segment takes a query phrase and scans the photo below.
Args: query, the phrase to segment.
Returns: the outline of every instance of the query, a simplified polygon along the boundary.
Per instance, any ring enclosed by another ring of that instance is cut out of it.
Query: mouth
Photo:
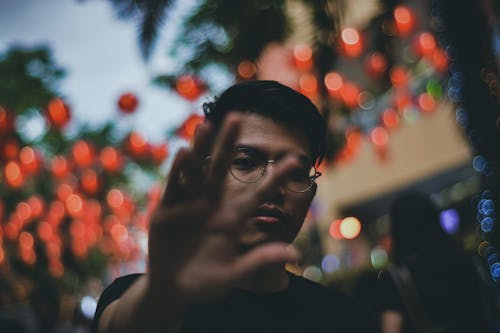
[[[283,211],[276,207],[267,205],[263,205],[257,210],[253,217],[258,223],[272,225],[272,224],[283,223],[287,220],[286,216]]]

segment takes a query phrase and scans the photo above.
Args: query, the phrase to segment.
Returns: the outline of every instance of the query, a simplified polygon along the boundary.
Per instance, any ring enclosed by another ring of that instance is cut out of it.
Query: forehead
[[[242,118],[240,134],[236,142],[236,146],[248,146],[259,150],[267,154],[269,158],[274,158],[285,153],[293,153],[303,157],[311,162],[310,146],[310,142],[306,135],[303,131],[296,127],[274,121],[272,119],[256,113],[241,113]]]

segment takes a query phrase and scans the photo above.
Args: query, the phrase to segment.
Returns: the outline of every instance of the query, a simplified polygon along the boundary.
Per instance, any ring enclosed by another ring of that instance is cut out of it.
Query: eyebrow
[[[253,146],[241,144],[236,144],[234,148],[237,149],[244,149],[263,157],[263,158],[267,158],[266,156],[267,154],[263,151]],[[295,154],[301,162],[307,165],[313,165],[312,159],[308,156],[304,154],[300,153],[295,153]],[[281,156],[286,155],[283,153],[279,155]]]

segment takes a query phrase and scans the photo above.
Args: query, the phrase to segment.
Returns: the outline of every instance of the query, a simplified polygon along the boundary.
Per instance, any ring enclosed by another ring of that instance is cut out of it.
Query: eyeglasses
[[[266,173],[267,165],[273,163],[277,163],[277,160],[267,160],[262,153],[254,149],[245,147],[241,147],[234,150],[231,158],[229,170],[233,178],[243,183],[252,183],[257,182],[263,178]],[[292,192],[302,193],[308,191],[313,185],[316,179],[322,174],[316,170],[314,166],[304,163],[302,167],[297,167],[289,173],[283,183],[284,188]]]

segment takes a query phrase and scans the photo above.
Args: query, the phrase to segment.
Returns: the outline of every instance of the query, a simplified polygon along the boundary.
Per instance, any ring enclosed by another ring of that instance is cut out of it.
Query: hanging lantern
[[[15,118],[13,113],[9,111],[5,108],[1,106],[0,107],[0,138],[9,134],[14,130]]]
[[[129,114],[133,113],[137,109],[139,101],[135,94],[129,92],[121,95],[118,100],[118,106],[120,111],[125,114]]]
[[[143,136],[137,132],[133,131],[129,134],[125,145],[127,150],[131,156],[137,159],[142,159],[148,157],[149,153],[149,144]]]
[[[358,30],[349,27],[343,29],[341,33],[342,50],[345,55],[349,57],[357,57],[361,54],[363,49],[362,45],[361,36]]]
[[[42,164],[42,155],[36,150],[29,146],[25,146],[20,150],[19,155],[19,159],[24,172],[28,174],[34,174],[38,172],[41,168]]]
[[[313,74],[309,73],[304,73],[306,74],[301,75],[299,81],[300,92],[306,96],[312,99],[318,94],[318,83],[316,78]]]
[[[245,61],[240,62],[237,68],[237,70],[238,76],[244,80],[249,80],[255,77],[257,70],[257,68],[254,62],[247,60],[243,60]]]
[[[369,75],[376,78],[380,77],[384,74],[387,69],[387,59],[385,55],[380,52],[372,52],[365,58],[364,65],[365,70],[367,73]]]
[[[47,108],[47,116],[50,123],[55,129],[60,129],[67,125],[71,118],[71,114],[69,106],[60,98],[54,98],[50,100]]]
[[[439,48],[435,48],[431,55],[430,56],[431,62],[438,73],[444,73],[448,70],[449,61],[445,51]]]
[[[358,104],[358,96],[360,92],[358,87],[354,84],[349,82],[345,82],[342,86],[340,93],[341,98],[344,104],[351,109],[356,107]]]
[[[8,139],[1,143],[0,148],[1,149],[0,154],[0,159],[7,160],[14,160],[18,158],[19,150],[19,143],[17,139],[12,138],[8,138]]]
[[[191,140],[194,136],[197,126],[203,122],[204,118],[203,116],[196,114],[191,114],[185,121],[178,130],[177,133],[180,137],[185,138],[183,139]]]
[[[392,129],[397,127],[399,124],[399,116],[397,111],[391,108],[388,108],[383,111],[382,116],[382,122],[384,126],[388,129]]]
[[[338,98],[340,95],[341,88],[343,87],[344,82],[343,78],[340,73],[334,72],[330,72],[325,76],[324,81],[324,83],[327,89],[330,96]]]
[[[72,193],[66,197],[65,202],[66,209],[69,215],[74,218],[79,218],[83,212],[83,199],[80,194]]]
[[[390,80],[393,86],[397,88],[399,88],[407,85],[409,79],[407,71],[401,66],[396,65],[391,68],[389,76],[390,76]]]
[[[153,162],[158,165],[160,164],[167,158],[168,154],[168,147],[166,143],[162,143],[164,144],[153,145],[151,146],[151,150],[150,152]]]
[[[42,197],[41,197],[37,195],[33,195],[27,200],[27,204],[30,206],[32,218],[37,219],[42,218],[45,213],[45,203]]]
[[[94,195],[98,192],[99,188],[99,179],[97,173],[92,169],[85,169],[81,174],[80,181],[82,190],[89,195]]]
[[[371,138],[375,152],[380,161],[384,162],[387,160],[387,156],[389,136],[387,130],[383,127],[380,126],[375,128],[371,131]]]
[[[395,24],[396,30],[399,36],[406,36],[410,34],[414,29],[416,25],[416,15],[414,11],[410,8],[404,5],[400,5],[395,8],[393,13]]]
[[[94,159],[94,153],[93,148],[87,141],[83,140],[79,140],[73,145],[72,150],[72,158],[76,165],[83,168],[88,167],[93,163]]]
[[[418,105],[422,112],[425,113],[430,113],[436,110],[436,102],[434,98],[430,95],[427,93],[421,93],[418,97]]]
[[[296,46],[295,46],[293,54],[294,56],[294,62],[297,69],[304,71],[310,70],[312,68],[313,64],[313,53],[311,48],[309,45],[301,44]]]
[[[65,157],[61,156],[56,156],[52,159],[50,167],[53,176],[56,178],[60,179],[65,177],[69,175],[70,171],[69,165],[67,160]]]
[[[7,162],[4,168],[4,176],[5,182],[8,186],[12,188],[17,189],[21,188],[24,184],[25,180],[25,176],[19,163],[16,161],[11,160]]]
[[[193,101],[197,99],[204,93],[206,89],[206,85],[199,79],[195,77],[188,75],[183,75],[177,79],[175,84],[175,88],[179,95],[180,95],[189,101]]]
[[[413,48],[416,55],[421,57],[423,56],[432,57],[432,54],[436,48],[437,44],[434,36],[429,32],[422,32],[416,36],[413,42]]]
[[[113,173],[120,171],[123,166],[123,158],[120,154],[118,150],[111,146],[107,146],[101,150],[100,155],[100,161],[102,166],[104,170],[108,172]]]

